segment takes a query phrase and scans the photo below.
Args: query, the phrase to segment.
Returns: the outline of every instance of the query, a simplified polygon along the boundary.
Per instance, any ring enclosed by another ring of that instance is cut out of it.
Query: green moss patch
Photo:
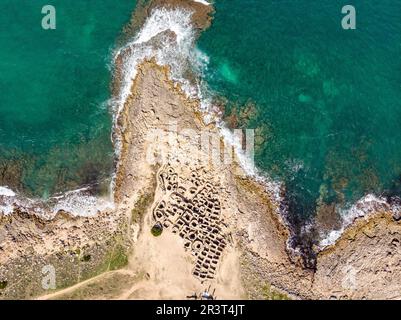
[[[275,289],[269,284],[265,284],[262,288],[262,292],[263,296],[266,300],[291,300],[291,298],[286,295],[287,294],[282,293]]]
[[[154,194],[143,194],[136,203],[135,207],[132,209],[131,214],[131,222],[134,223],[139,223],[141,219],[141,218],[146,211],[152,204],[154,200]]]
[[[6,288],[8,284],[8,282],[6,281],[0,281],[0,290],[2,290]]]
[[[125,267],[128,263],[128,256],[126,252],[126,251],[122,245],[116,245],[116,246],[113,251],[112,250],[111,257],[109,263],[109,270],[116,270]]]
[[[87,254],[83,256],[81,260],[84,262],[89,262],[91,259],[91,255]]]

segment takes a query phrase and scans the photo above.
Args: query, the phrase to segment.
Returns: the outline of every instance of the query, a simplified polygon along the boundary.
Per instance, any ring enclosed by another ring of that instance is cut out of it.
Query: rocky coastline
[[[91,217],[76,217],[61,209],[53,219],[46,219],[31,210],[16,207],[13,213],[0,216],[0,299],[42,298],[47,299],[184,299],[186,295],[209,284],[215,288],[219,299],[400,299],[401,275],[401,222],[388,210],[379,209],[366,216],[357,218],[333,245],[322,248],[314,248],[314,268],[305,267],[302,253],[288,247],[291,231],[281,215],[279,206],[264,185],[245,173],[234,150],[223,138],[215,121],[205,123],[199,100],[188,97],[179,84],[171,80],[169,68],[151,59],[142,62],[137,68],[137,76],[133,80],[129,96],[118,117],[114,137],[121,144],[114,184],[114,209],[104,210]],[[198,2],[158,0],[151,2],[151,7],[142,7],[147,12],[156,6],[179,7],[194,10],[194,24],[200,29],[206,28],[210,22],[211,9]],[[202,147],[201,136],[204,132],[219,139],[218,150],[211,144],[206,150]],[[48,288],[43,282],[48,265],[55,270],[55,287]],[[158,238],[151,234],[151,229],[157,223],[163,224],[163,232]],[[232,162],[219,161],[228,153],[232,156]]]

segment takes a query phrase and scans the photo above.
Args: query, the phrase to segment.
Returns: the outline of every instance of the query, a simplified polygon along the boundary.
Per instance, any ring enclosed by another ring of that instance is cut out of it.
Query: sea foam
[[[195,39],[195,31],[191,22],[192,11],[180,9],[168,10],[161,7],[152,11],[141,29],[135,37],[120,49],[115,52],[114,59],[122,58],[122,83],[119,94],[109,102],[113,110],[114,124],[114,132],[118,131],[117,121],[125,102],[131,93],[131,87],[137,73],[137,66],[146,59],[156,58],[158,64],[169,66],[171,79],[180,84],[188,96],[197,97],[197,85],[193,85],[182,75],[189,67],[190,61],[198,61],[196,54],[193,50]],[[19,195],[7,187],[0,187],[0,213],[9,214],[13,212],[16,207],[32,212],[47,218],[51,218],[61,210],[77,216],[91,216],[100,211],[114,209],[113,196],[114,178],[113,178],[110,197],[105,199],[91,195],[89,190],[85,188],[71,191],[52,197],[47,200],[35,199],[30,199]],[[121,146],[120,140],[115,139],[115,150],[118,158]]]
[[[205,122],[215,121],[219,119],[218,115],[219,111],[217,107],[213,106],[211,96],[208,91],[202,77],[209,64],[209,57],[195,46],[196,34],[191,19],[193,12],[183,9],[172,9],[158,8],[153,10],[141,29],[134,39],[117,51],[115,55],[115,62],[120,58],[122,61],[123,79],[121,88],[118,97],[113,104],[113,109],[117,119],[127,99],[131,93],[131,89],[132,83],[136,76],[138,66],[141,62],[155,58],[157,63],[162,66],[168,66],[170,71],[170,76],[173,82],[180,84],[187,97],[199,100],[201,109],[205,112]],[[194,71],[199,76],[195,79],[195,83],[186,79],[184,75],[189,70]],[[224,128],[224,124],[220,122],[222,133],[231,141],[236,145],[240,144],[232,137],[230,137],[228,130]],[[174,33],[174,37],[170,36]],[[206,2],[199,0],[199,2]]]
[[[45,200],[39,199],[32,199],[21,195],[6,187],[0,187],[0,214],[8,215],[13,213],[15,209],[34,213],[46,219],[52,219],[58,212],[63,211],[75,216],[93,216],[102,211],[115,209],[114,203],[110,197],[99,197],[91,195],[90,188],[82,188],[66,192],[62,194],[51,197]]]
[[[208,6],[211,4],[205,0],[192,0],[195,2],[203,4],[207,6]]]
[[[170,71],[170,77],[175,83],[179,83],[187,97],[199,100],[201,109],[204,113],[204,119],[206,123],[215,122],[219,128],[221,134],[227,145],[233,146],[242,167],[248,175],[263,183],[277,203],[281,200],[280,191],[281,184],[270,179],[256,168],[253,162],[242,149],[242,142],[226,126],[222,120],[219,108],[214,105],[212,96],[203,78],[209,64],[209,57],[195,46],[196,34],[191,19],[193,12],[185,9],[174,9],[156,8],[152,12],[137,35],[130,41],[116,52],[114,57],[115,61],[121,61],[123,76],[120,92],[113,104],[115,119],[115,131],[118,131],[117,120],[131,92],[131,86],[137,74],[137,67],[141,62],[154,58],[159,65],[168,66]],[[184,76],[188,70],[196,73],[196,79],[191,81]],[[122,144],[117,140],[115,144],[116,152],[118,157]],[[210,4],[205,1],[199,0],[198,2]]]
[[[15,192],[14,192],[10,189],[6,187],[1,187],[0,185],[0,196],[11,197],[12,197],[16,196]]]
[[[219,108],[213,105],[213,95],[204,79],[210,60],[207,55],[195,46],[196,33],[191,22],[192,11],[182,9],[169,9],[159,8],[152,11],[152,12],[137,35],[114,54],[115,62],[119,57],[122,62],[123,77],[120,92],[112,104],[114,112],[115,131],[118,131],[117,120],[125,102],[131,93],[131,86],[137,74],[137,67],[142,61],[154,58],[159,65],[169,66],[171,78],[175,83],[179,83],[188,97],[200,100],[200,109],[204,112],[204,119],[206,123],[215,122],[220,129],[220,133],[226,142],[234,147],[242,167],[248,175],[264,185],[272,200],[276,204],[277,212],[285,218],[287,213],[281,196],[282,182],[272,180],[266,173],[259,170],[254,163],[242,150],[242,143],[226,126],[222,120]],[[345,229],[357,219],[368,215],[378,209],[384,207],[393,211],[398,209],[394,206],[390,207],[385,199],[371,195],[367,195],[351,206],[340,211],[343,221],[342,229],[332,231],[319,243],[322,248],[336,242]],[[188,69],[196,72],[197,76],[195,83],[186,79],[184,75]],[[115,146],[117,157],[120,150],[120,141],[116,140]],[[204,0],[193,0],[207,5],[211,4]]]
[[[119,58],[121,62],[122,80],[119,93],[109,103],[113,110],[114,124],[114,133],[118,131],[117,120],[130,94],[133,81],[136,77],[138,71],[137,67],[144,61],[155,57],[158,64],[164,66],[169,66],[171,78],[175,83],[179,83],[188,97],[200,100],[200,107],[204,112],[205,123],[216,122],[226,142],[234,147],[242,167],[249,176],[264,184],[273,201],[277,204],[278,213],[287,214],[282,212],[281,182],[271,180],[265,173],[260,171],[243,151],[241,142],[226,126],[217,107],[213,105],[213,96],[203,78],[209,64],[209,57],[195,46],[196,36],[191,19],[193,13],[189,10],[157,8],[153,10],[138,33],[126,44],[114,53],[114,64]],[[0,187],[0,213],[9,214],[13,212],[15,206],[27,209],[50,218],[61,210],[65,211],[77,216],[91,216],[100,211],[114,208],[112,193],[107,199],[91,195],[86,188],[71,191],[51,198],[47,201],[19,197],[17,193],[6,187]],[[344,223],[342,229],[330,232],[320,244],[321,248],[334,243],[342,233],[356,218],[364,216],[379,206],[388,206],[385,200],[374,196],[368,195],[349,208],[341,211]],[[196,72],[198,76],[195,83],[185,78],[184,74],[189,69]],[[120,153],[121,143],[118,139],[118,135],[114,135],[115,150],[117,159]],[[207,5],[211,5],[206,0],[193,0]],[[113,194],[114,179],[111,188]]]
[[[183,75],[195,38],[195,34],[191,22],[192,12],[180,9],[169,10],[161,8],[152,11],[151,15],[147,19],[143,27],[135,37],[115,53],[115,62],[118,58],[122,58],[122,67],[123,77],[120,92],[113,105],[117,118],[131,92],[132,83],[137,74],[137,68],[140,63],[147,59],[155,58],[160,65],[166,65],[170,66],[173,80],[187,84]],[[167,31],[171,32],[175,35],[175,39],[171,39]],[[155,37],[159,36],[157,43]],[[188,84],[185,88],[189,89]],[[155,42],[151,42],[152,38]]]
[[[319,245],[321,249],[331,245],[335,244],[347,228],[353,224],[355,220],[363,218],[368,218],[370,215],[380,211],[385,211],[390,212],[394,215],[401,212],[401,208],[397,204],[390,205],[386,199],[372,194],[368,194],[350,206],[339,210],[339,213],[342,219],[342,227],[338,230],[333,230],[320,241]]]

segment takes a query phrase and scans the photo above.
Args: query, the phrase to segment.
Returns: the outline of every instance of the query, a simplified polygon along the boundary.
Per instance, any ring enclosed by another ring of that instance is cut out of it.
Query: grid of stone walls
[[[159,173],[159,185],[165,194],[160,202],[157,203],[153,211],[153,218],[155,222],[159,222],[164,228],[180,236],[184,241],[185,249],[191,252],[196,258],[196,263],[193,271],[193,275],[202,281],[214,278],[222,254],[227,244],[227,238],[225,230],[225,225],[221,217],[221,205],[217,186],[212,181],[207,181],[199,174],[199,170],[193,169],[189,179],[182,180],[171,166],[166,166]]]

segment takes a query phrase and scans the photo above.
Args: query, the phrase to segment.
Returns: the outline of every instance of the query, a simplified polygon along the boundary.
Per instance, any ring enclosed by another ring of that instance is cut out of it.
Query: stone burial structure
[[[159,187],[163,193],[162,199],[158,201],[153,210],[153,219],[155,223],[160,223],[164,229],[168,230],[184,239],[184,243],[185,249],[192,253],[196,258],[196,263],[192,274],[201,281],[214,279],[221,256],[228,243],[229,235],[226,224],[223,219],[221,213],[221,205],[218,188],[213,182],[204,180],[199,173],[200,169],[192,169],[189,178],[183,178],[178,175],[170,165],[166,165],[159,171],[158,178]]]

